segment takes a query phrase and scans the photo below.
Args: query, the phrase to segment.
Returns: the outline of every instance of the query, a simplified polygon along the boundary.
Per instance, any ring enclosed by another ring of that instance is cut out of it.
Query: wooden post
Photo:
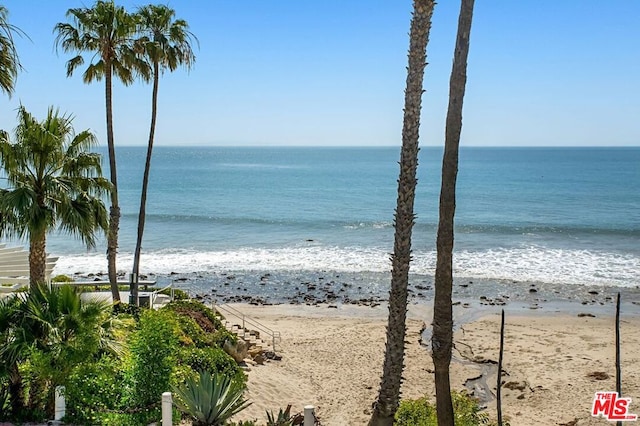
[[[497,416],[498,426],[503,426],[502,420],[501,399],[501,388],[502,382],[501,378],[503,359],[504,338],[505,318],[505,313],[503,308],[501,314],[500,344],[499,349],[498,371],[497,374],[497,389],[496,393],[497,407]]]
[[[138,293],[138,278],[137,274],[132,273],[130,276],[129,288],[130,292],[129,299],[129,304],[132,305],[139,306]]]
[[[314,426],[315,422],[314,407],[313,405],[308,405],[304,407],[304,422],[303,426]]]
[[[162,395],[162,426],[172,426],[172,396],[171,392],[164,392]]]
[[[621,384],[621,370],[620,337],[620,291],[617,295],[616,306],[615,331],[616,365],[616,392],[618,393],[618,397],[622,397]],[[622,422],[617,420],[616,425],[618,426],[622,426]]]

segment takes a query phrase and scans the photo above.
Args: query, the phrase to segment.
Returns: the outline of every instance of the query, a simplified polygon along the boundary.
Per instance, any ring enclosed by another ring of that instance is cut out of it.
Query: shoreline
[[[387,311],[386,307],[343,306],[332,308],[298,305],[257,306],[248,304],[233,304],[239,311],[282,333],[281,361],[269,361],[264,365],[253,366],[248,373],[248,397],[254,402],[238,419],[263,419],[265,410],[276,410],[292,403],[294,412],[309,404],[315,405],[323,425],[366,424],[371,406],[377,394],[382,367]],[[610,315],[599,307],[589,307],[591,316],[579,316],[573,312],[524,309],[506,314],[505,355],[503,370],[503,412],[514,425],[564,424],[597,425],[605,420],[590,417],[590,409],[595,391],[615,389],[615,373],[613,339],[614,312]],[[451,367],[452,389],[474,391],[480,399],[483,388],[495,393],[499,336],[499,306],[474,310],[469,316],[461,316],[462,309],[453,311],[456,318],[455,345]],[[410,304],[408,310],[404,379],[402,387],[402,398],[434,397],[433,367],[428,342],[422,331],[431,322],[432,310],[431,304]],[[621,321],[623,362],[623,392],[632,399],[632,407],[637,413],[640,400],[640,315],[623,312]],[[489,395],[486,410],[495,419],[495,400]],[[592,377],[591,373],[605,373],[602,380]]]
[[[300,270],[287,272],[269,271],[236,271],[153,274],[141,275],[141,279],[153,279],[160,288],[169,285],[185,291],[192,297],[204,302],[247,303],[260,305],[283,304],[306,305],[353,305],[376,306],[387,301],[390,282],[390,273],[354,273]],[[508,310],[515,309],[550,309],[561,310],[573,305],[572,311],[600,306],[615,309],[615,297],[620,292],[623,306],[631,304],[640,305],[640,286],[621,287],[601,285],[560,284],[537,282],[522,282],[511,280],[477,279],[454,276],[453,301],[467,308],[501,306]],[[433,276],[411,274],[409,285],[409,303],[432,303],[434,292]],[[78,272],[69,276],[79,281],[106,280],[106,274]],[[121,272],[118,278],[126,280],[127,276]]]

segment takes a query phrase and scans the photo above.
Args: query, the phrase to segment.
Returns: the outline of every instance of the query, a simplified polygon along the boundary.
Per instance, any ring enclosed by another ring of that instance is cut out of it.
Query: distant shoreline
[[[256,305],[329,306],[363,306],[376,307],[387,303],[390,274],[373,274],[379,282],[372,283],[372,274],[346,273],[334,273],[326,271],[297,271],[288,275],[277,272],[253,271],[249,272],[231,271],[221,273],[181,273],[144,275],[140,278],[155,280],[159,287],[171,286],[186,291],[190,296],[207,303],[244,303]],[[614,311],[616,295],[619,291],[625,312],[634,315],[640,315],[640,309],[632,309],[640,304],[640,287],[628,287],[566,285],[526,282],[516,282],[507,280],[471,279],[454,277],[453,302],[461,311],[479,309],[485,311],[495,311],[503,308],[513,313],[539,312],[576,314],[585,311],[592,311],[602,315]],[[409,304],[431,305],[433,301],[433,276],[411,275],[409,286]],[[106,280],[106,274],[91,274],[81,273],[71,276],[77,281]],[[126,280],[126,274],[121,274],[119,279]]]

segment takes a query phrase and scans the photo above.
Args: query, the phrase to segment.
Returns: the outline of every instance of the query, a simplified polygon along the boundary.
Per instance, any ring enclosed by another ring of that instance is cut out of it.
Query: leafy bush
[[[95,362],[87,362],[77,366],[69,377],[65,390],[66,394],[66,421],[75,424],[104,424],[104,411],[109,410],[115,410],[122,399],[124,391],[122,383],[124,382],[122,363],[108,356],[104,356]]]
[[[426,398],[420,398],[416,400],[401,400],[400,404],[395,416],[395,426],[428,426],[437,425],[436,411],[434,406],[431,405]]]
[[[132,389],[131,402],[134,407],[143,407],[160,403],[162,393],[170,390],[170,379],[175,361],[175,357],[178,346],[177,327],[176,317],[170,312],[164,311],[144,310],[140,316],[139,329],[134,333],[130,344],[131,360],[131,375]]]
[[[61,274],[52,278],[51,281],[55,283],[59,283],[74,282],[73,278],[70,277],[66,275]]]
[[[221,374],[211,374],[206,371],[199,373],[199,379],[190,378],[183,384],[173,389],[176,396],[175,403],[180,410],[194,419],[194,426],[221,426],[230,418],[251,404],[243,398],[244,386]]]
[[[437,426],[437,421],[436,408],[425,398],[420,398],[416,400],[402,400],[395,416],[395,426]],[[456,426],[470,426],[487,425],[491,424],[487,414],[482,412],[480,407],[475,399],[463,393],[452,392],[452,396],[454,411],[454,420]]]
[[[130,413],[122,412],[103,412],[99,414],[99,423],[88,423],[93,425],[108,426],[137,426],[153,424],[157,424],[161,419],[161,413],[160,409],[150,409],[139,412]]]
[[[189,298],[188,294],[183,290],[174,288],[172,289],[165,289],[159,292],[159,294],[170,295],[173,293],[174,300],[188,300]]]
[[[199,347],[205,347],[213,345],[221,347],[228,338],[234,341],[238,338],[228,331],[223,325],[220,320],[211,309],[198,301],[174,301],[161,309],[174,312],[177,316],[182,332],[181,340],[183,344],[188,345],[194,344]]]
[[[235,381],[243,384],[247,381],[244,373],[235,361],[225,351],[220,348],[216,347],[199,348],[195,347],[185,347],[180,352],[179,356],[180,364],[184,364],[189,366],[196,371],[208,371],[214,373],[221,373],[231,378]]]

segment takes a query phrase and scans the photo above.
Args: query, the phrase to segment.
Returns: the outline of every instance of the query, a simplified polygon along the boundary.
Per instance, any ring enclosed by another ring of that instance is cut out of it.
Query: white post
[[[314,410],[314,406],[312,405],[308,405],[304,407],[304,425],[302,426],[314,426],[315,420]]]
[[[66,407],[64,393],[64,386],[57,386],[55,389],[54,417],[54,421],[60,421],[65,415],[66,411]]]
[[[162,395],[162,426],[172,426],[172,396],[171,392],[164,392]]]

